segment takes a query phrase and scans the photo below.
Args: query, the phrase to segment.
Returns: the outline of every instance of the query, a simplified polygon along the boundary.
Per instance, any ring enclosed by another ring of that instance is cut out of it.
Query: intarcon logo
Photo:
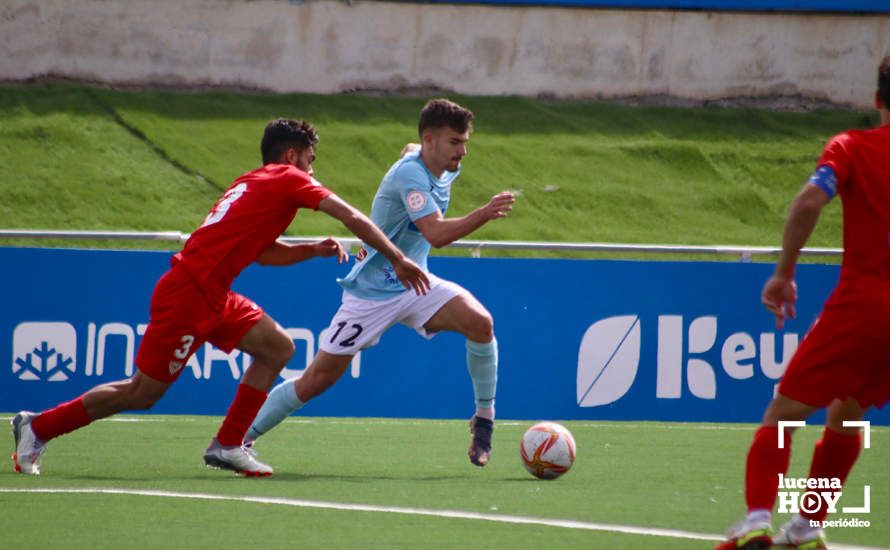
[[[147,324],[133,325],[119,322],[97,323],[89,322],[78,331],[74,324],[62,321],[44,322],[27,321],[19,323],[12,333],[12,373],[18,380],[32,382],[64,382],[75,376],[98,377],[109,376],[114,378],[129,377],[135,373],[135,358],[139,338],[146,332]],[[237,350],[227,353],[206,342],[181,367],[197,380],[212,378],[214,365],[228,371],[233,379],[238,380],[253,360],[250,356]],[[311,330],[304,328],[286,328],[286,332],[296,342],[301,342],[306,355],[296,354],[287,368],[283,369],[282,376],[291,377],[300,375],[315,355],[317,338]],[[359,352],[351,363],[352,378],[360,378],[361,356]],[[82,362],[78,364],[78,349],[83,351]]]
[[[593,323],[585,332],[579,348],[577,378],[577,404],[582,407],[593,407],[617,402],[631,389],[638,375],[641,352],[652,337],[643,333],[640,315],[625,315],[606,318]],[[716,366],[704,358],[704,354],[712,352],[718,344],[718,318],[714,316],[700,316],[687,322],[682,315],[661,315],[657,317],[656,346],[656,397],[662,399],[678,399],[684,396],[684,382],[689,394],[700,399],[715,399],[717,395]],[[747,332],[733,332],[719,344],[720,356],[719,366],[731,379],[744,380],[754,377],[758,366],[761,373],[768,378],[778,381],[798,345],[799,336],[794,333],[784,333],[781,338],[781,358],[776,357],[778,345],[776,332],[765,332],[755,336]]]

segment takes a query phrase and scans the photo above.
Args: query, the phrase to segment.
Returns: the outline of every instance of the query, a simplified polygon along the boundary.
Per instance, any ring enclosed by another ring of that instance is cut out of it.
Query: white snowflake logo
[[[24,322],[15,327],[13,338],[12,370],[13,374],[23,381],[65,381],[76,371],[76,331],[71,324],[64,322]]]

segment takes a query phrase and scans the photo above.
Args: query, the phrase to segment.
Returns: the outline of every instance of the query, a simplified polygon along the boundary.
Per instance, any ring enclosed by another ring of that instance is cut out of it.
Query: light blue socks
[[[296,378],[292,378],[284,381],[272,389],[245,437],[245,441],[252,441],[273,428],[294,412],[299,409],[305,404],[297,398],[295,386]]]
[[[472,380],[477,411],[477,416],[493,419],[497,379],[498,353],[497,340],[493,339],[490,343],[479,343],[468,340],[466,341],[467,357],[467,367]]]
[[[498,352],[496,338],[489,343],[478,343],[466,340],[468,370],[472,380],[477,411],[477,416],[493,419],[497,377]],[[287,379],[272,389],[244,439],[251,442],[270,430],[305,404],[296,396],[295,379]]]

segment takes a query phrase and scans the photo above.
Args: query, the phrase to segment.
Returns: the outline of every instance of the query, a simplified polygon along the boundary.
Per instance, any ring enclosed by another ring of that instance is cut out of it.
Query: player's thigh
[[[260,362],[283,365],[289,360],[294,348],[293,342],[284,329],[254,302],[245,296],[230,291],[225,306],[212,330],[207,333],[207,340],[220,349],[228,353],[237,348],[248,353]]]
[[[489,311],[471,294],[465,290],[454,295],[423,324],[423,328],[429,333],[445,331],[454,331],[462,334],[471,340],[481,342],[486,342],[491,340],[493,336],[493,321]]]
[[[295,346],[292,339],[281,325],[265,312],[257,321],[250,326],[237,342],[236,348],[249,354],[256,360],[277,364],[285,364],[293,354]]]
[[[400,311],[399,298],[379,301],[362,299],[344,292],[342,304],[328,326],[320,335],[319,349],[332,355],[351,356],[378,343],[382,334],[397,321]]]
[[[209,307],[201,294],[184,275],[171,270],[160,280],[151,299],[150,322],[140,342],[136,357],[137,369],[152,379],[165,383],[171,383],[176,380],[190,357],[205,341],[204,327],[215,314]]]

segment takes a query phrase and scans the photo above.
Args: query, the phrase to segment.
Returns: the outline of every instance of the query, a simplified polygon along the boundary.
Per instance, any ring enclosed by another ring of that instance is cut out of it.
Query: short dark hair
[[[279,162],[283,154],[292,147],[300,151],[317,144],[319,140],[316,129],[306,121],[280,118],[270,122],[266,125],[260,146],[263,164]]]
[[[426,129],[430,129],[448,127],[457,132],[462,133],[472,130],[473,112],[447,99],[440,98],[428,101],[421,111],[418,129],[421,136]]]
[[[883,102],[886,109],[890,109],[890,55],[888,55],[883,58],[878,70],[878,92]]]

